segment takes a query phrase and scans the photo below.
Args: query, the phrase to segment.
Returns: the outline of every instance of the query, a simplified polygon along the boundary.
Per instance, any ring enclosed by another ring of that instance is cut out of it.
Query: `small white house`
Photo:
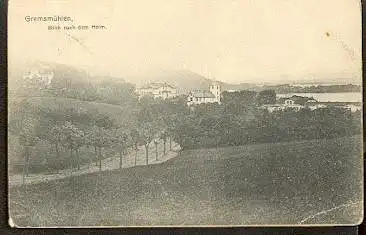
[[[282,105],[275,104],[271,105],[263,105],[259,108],[267,110],[271,113],[277,111],[282,111],[286,109],[286,106]]]
[[[352,112],[354,112],[361,111],[362,107],[357,105],[351,104],[344,106],[344,108],[350,110]]]
[[[307,105],[307,106],[310,110],[314,110],[324,108],[328,107],[327,106],[323,104],[315,104],[313,105]]]
[[[310,104],[314,105],[315,104],[319,102],[312,97],[305,97],[294,95],[291,97],[283,97],[278,100],[278,101],[279,104],[283,104],[287,106],[298,105],[302,105],[302,106]]]
[[[290,99],[287,99],[284,101],[285,105],[294,105],[295,101],[294,103],[294,100]]]

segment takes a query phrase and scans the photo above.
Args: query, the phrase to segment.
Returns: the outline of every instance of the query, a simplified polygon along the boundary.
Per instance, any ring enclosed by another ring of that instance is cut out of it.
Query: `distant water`
[[[296,95],[306,97],[312,97],[318,101],[321,102],[362,102],[362,92],[343,92],[341,93],[295,93],[281,94],[277,94],[277,98],[284,97],[292,97],[290,96]]]

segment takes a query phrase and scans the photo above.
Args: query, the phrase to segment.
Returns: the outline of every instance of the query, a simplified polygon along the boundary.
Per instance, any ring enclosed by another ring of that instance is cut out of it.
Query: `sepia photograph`
[[[318,226],[357,225],[362,223],[364,214],[363,153],[362,38],[361,0],[270,0],[262,1],[240,0],[78,0],[11,0],[8,4],[8,191],[9,226],[20,228],[99,227],[209,227],[268,226]]]

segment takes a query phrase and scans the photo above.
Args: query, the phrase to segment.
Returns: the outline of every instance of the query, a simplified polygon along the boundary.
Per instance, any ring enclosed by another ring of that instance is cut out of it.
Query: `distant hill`
[[[152,82],[166,82],[177,87],[179,94],[185,94],[193,90],[208,90],[210,85],[214,80],[205,77],[199,74],[186,70],[165,70],[165,71],[147,76],[126,77],[126,80],[139,86]],[[230,84],[218,81],[221,85],[223,89],[234,89],[237,85]]]
[[[110,76],[89,76],[89,81],[93,83],[99,84],[104,83],[102,84],[109,83],[119,83],[117,84],[125,83],[125,81],[124,79],[120,77]]]
[[[82,69],[77,68],[73,66],[61,64],[53,62],[49,62],[38,60],[33,60],[25,62],[22,63],[12,64],[9,68],[10,75],[20,75],[32,69],[34,70],[35,69],[39,70],[44,69],[52,70],[54,72],[59,76],[67,74],[72,74],[77,75],[83,77],[87,77],[87,72]]]
[[[195,90],[208,90],[210,85],[214,80],[188,70],[163,70],[145,75],[133,76],[112,76],[102,74],[90,76],[89,71],[71,66],[51,62],[37,61],[31,61],[31,62],[20,64],[13,64],[9,65],[9,89],[20,88],[20,84],[24,82],[23,74],[33,70],[46,71],[52,71],[54,75],[50,84],[51,87],[58,89],[66,88],[72,86],[76,88],[85,87],[87,83],[96,86],[113,86],[113,84],[123,84],[127,82],[134,84],[138,87],[151,82],[166,82],[177,87],[179,94],[186,94],[190,91]],[[328,79],[329,83],[320,82],[315,79],[313,81],[307,80],[294,80],[290,82],[286,82],[274,84],[262,84],[246,83],[232,84],[218,81],[221,85],[223,90],[246,90],[259,91],[267,89],[274,89],[277,93],[314,92],[357,92],[362,90],[359,84],[358,86],[357,80],[349,78],[349,83],[343,83],[337,79],[337,84],[332,80]],[[38,86],[41,81],[31,81],[31,86]],[[357,84],[352,86],[348,84]]]
[[[274,90],[278,93],[305,93],[314,92],[318,93],[331,92],[359,92],[361,89],[359,85],[347,85],[347,82],[343,85],[338,84],[323,84],[319,82],[311,84],[310,85],[304,81],[304,83],[291,82],[291,84],[286,83],[278,84],[263,84],[245,83],[233,84],[217,81],[221,84],[222,90],[250,90],[258,92],[260,91],[269,89]],[[145,76],[133,77],[126,77],[126,80],[137,85],[137,87],[151,82],[166,82],[177,87],[178,93],[185,94],[193,90],[208,90],[210,84],[215,81],[213,80],[188,70],[166,70],[159,73],[151,74]]]
[[[24,87],[37,89],[49,87],[66,88],[71,86],[75,84],[83,84],[88,83],[88,76],[86,71],[70,66],[66,65],[35,60],[9,66],[9,87],[11,91],[16,90],[23,89]]]
[[[348,78],[329,78],[315,79],[317,78],[298,80],[294,80],[289,84],[294,85],[339,85],[348,85],[346,84],[361,85],[362,83],[362,79],[355,77],[350,77]],[[284,84],[290,82],[286,81],[288,82],[281,82]]]

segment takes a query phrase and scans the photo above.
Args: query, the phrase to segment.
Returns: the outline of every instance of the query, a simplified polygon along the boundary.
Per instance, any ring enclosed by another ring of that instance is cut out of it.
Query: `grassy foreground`
[[[92,174],[24,187],[9,188],[9,203],[10,215],[17,226],[98,226],[181,225],[214,225],[296,224],[300,223],[323,224],[353,224],[361,222],[363,209],[362,180],[362,145],[359,136],[326,140],[316,140],[285,143],[263,144],[225,148],[184,151],[176,158],[159,165],[139,166],[127,169]]]

